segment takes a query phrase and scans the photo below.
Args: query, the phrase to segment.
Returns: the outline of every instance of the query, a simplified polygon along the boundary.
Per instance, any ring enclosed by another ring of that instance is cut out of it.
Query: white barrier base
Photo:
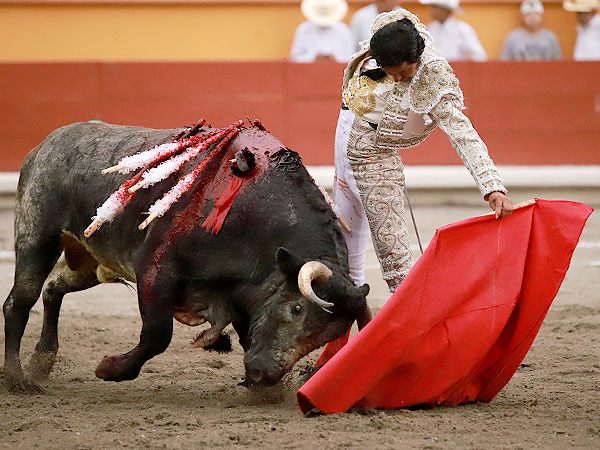
[[[600,188],[600,165],[579,166],[575,165],[553,166],[507,166],[497,166],[505,186],[509,189],[535,187],[565,187]],[[406,166],[405,171],[407,186],[411,189],[446,189],[469,188],[475,187],[475,183],[467,169],[463,166]],[[332,189],[334,170],[333,166],[307,166],[308,171],[319,184],[327,189]]]
[[[600,188],[600,165],[528,166],[508,166],[498,166],[500,174],[504,181],[505,186],[509,189],[533,187],[543,187]],[[474,181],[464,166],[407,166],[405,170],[407,186],[412,189],[451,189],[470,188],[475,186]],[[334,172],[333,166],[307,166],[308,171],[319,184],[328,190],[332,188]],[[15,172],[0,172],[0,194],[9,194],[15,192],[19,174]]]

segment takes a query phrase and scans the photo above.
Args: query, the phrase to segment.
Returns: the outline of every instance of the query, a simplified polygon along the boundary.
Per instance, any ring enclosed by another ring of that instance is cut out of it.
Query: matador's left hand
[[[513,210],[513,203],[506,195],[498,191],[490,193],[487,199],[491,208],[491,209],[495,211],[495,218],[497,219],[500,217],[505,217],[511,214]]]

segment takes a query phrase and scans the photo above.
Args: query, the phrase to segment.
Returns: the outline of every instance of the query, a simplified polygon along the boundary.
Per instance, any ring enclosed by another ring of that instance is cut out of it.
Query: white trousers
[[[364,268],[366,251],[370,237],[369,223],[361,201],[360,194],[351,168],[347,156],[347,145],[352,124],[355,116],[350,110],[341,110],[336,128],[334,153],[335,169],[335,176],[333,188],[334,202],[339,209],[342,217],[349,225],[351,233],[342,228],[347,247],[350,271],[350,277],[356,286],[361,286],[365,283]]]
[[[350,277],[356,285],[364,284],[364,268],[366,249],[371,235],[381,267],[383,278],[387,283],[391,292],[395,291],[412,266],[412,257],[403,203],[404,199],[404,175],[401,157],[396,152],[380,151],[375,147],[373,130],[363,121],[358,121],[352,130],[355,119],[354,113],[343,109],[339,116],[335,140],[335,162],[336,178],[334,184],[334,201],[341,215],[348,223],[352,232],[343,231],[348,250]]]

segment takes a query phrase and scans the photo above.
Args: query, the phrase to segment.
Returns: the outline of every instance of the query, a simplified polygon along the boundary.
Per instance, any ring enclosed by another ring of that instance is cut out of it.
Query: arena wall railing
[[[262,62],[164,62],[0,63],[0,171],[17,171],[27,153],[54,129],[73,122],[97,119],[115,123],[163,128],[180,127],[191,124],[203,117],[214,126],[226,125],[238,119],[257,118],[285,145],[300,153],[305,164],[327,166],[333,164],[333,139],[340,106],[340,82],[344,65],[335,63],[298,64],[278,61]],[[502,165],[600,165],[600,62],[520,62],[453,63],[466,99],[467,114],[486,143],[495,162]],[[406,165],[462,165],[443,132],[436,130],[421,146],[401,152]]]

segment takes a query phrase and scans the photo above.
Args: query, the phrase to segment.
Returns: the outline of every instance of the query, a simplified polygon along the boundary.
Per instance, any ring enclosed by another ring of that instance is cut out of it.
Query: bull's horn
[[[329,268],[319,261],[307,261],[301,268],[298,275],[298,282],[299,290],[306,299],[316,304],[326,311],[330,313],[332,312],[325,308],[333,307],[335,305],[319,298],[314,292],[312,285],[312,280],[324,281],[330,278],[333,274]]]

